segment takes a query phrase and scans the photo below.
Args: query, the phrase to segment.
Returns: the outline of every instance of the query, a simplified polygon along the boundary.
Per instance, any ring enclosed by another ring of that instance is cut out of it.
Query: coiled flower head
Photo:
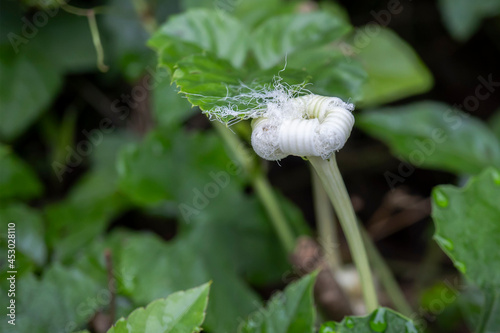
[[[274,111],[254,120],[252,124],[253,130],[251,139],[253,148],[258,155],[267,160],[279,160],[289,155],[304,156],[319,156],[325,159],[330,158],[332,154],[342,148],[350,135],[354,122],[352,111],[355,105],[347,103],[336,97],[327,97],[311,94],[290,99],[279,112]]]

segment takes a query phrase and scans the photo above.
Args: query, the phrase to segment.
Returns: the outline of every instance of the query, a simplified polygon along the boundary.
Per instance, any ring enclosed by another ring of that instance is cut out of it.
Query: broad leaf
[[[316,94],[327,96],[335,96],[347,100],[356,102],[362,99],[362,88],[367,78],[367,74],[359,61],[354,58],[347,57],[342,51],[340,47],[336,44],[329,43],[315,48],[306,48],[298,50],[291,55],[287,57],[287,65],[291,68],[305,68],[311,77],[309,81],[313,84],[307,86],[307,89]]]
[[[362,63],[367,73],[368,78],[363,89],[363,99],[360,105],[371,106],[390,102],[427,91],[432,87],[433,79],[430,72],[410,46],[392,31],[377,25],[360,27],[353,39],[351,48],[345,51],[347,56],[353,57]],[[377,33],[368,35],[369,29],[377,29]]]
[[[407,105],[385,108],[364,113],[357,117],[357,125],[366,132],[386,143],[391,149],[396,157],[407,161],[418,167],[442,170],[460,174],[475,174],[481,172],[485,167],[492,166],[500,167],[500,143],[484,123],[467,114],[437,102],[420,102]]]
[[[489,290],[482,291],[471,283],[467,283],[461,292],[458,300],[461,311],[472,331],[476,329],[483,320],[483,316],[482,312],[486,310],[490,311],[490,316],[484,319],[484,328],[483,332],[492,333],[500,331],[500,316],[496,315],[500,312],[500,295],[499,291]],[[486,303],[488,299],[489,304]]]
[[[135,138],[122,132],[104,133],[97,129],[91,129],[87,137],[94,145],[92,153],[89,157],[91,166],[90,170],[78,179],[64,199],[45,206],[45,215],[47,223],[47,238],[49,246],[53,249],[53,257],[65,262],[71,261],[76,252],[80,251],[105,230],[114,217],[130,206],[130,199],[119,192],[118,177],[115,164],[120,148],[125,144],[134,142]]]
[[[271,68],[283,62],[288,53],[292,59],[294,51],[309,48],[314,45],[324,44],[334,41],[348,32],[352,28],[341,16],[325,11],[318,12],[287,14],[273,17],[267,20],[257,27],[252,35],[252,50],[261,68],[266,69]]]
[[[208,283],[199,287],[184,291],[177,292],[164,299],[154,301],[145,308],[138,309],[131,313],[127,319],[120,319],[112,328],[108,330],[108,333],[159,333],[166,332],[177,333],[198,332],[201,330],[200,326],[203,322],[208,301],[209,285]]]
[[[301,333],[314,332],[315,315],[316,315],[313,298],[313,289],[317,273],[312,273],[291,284],[281,293],[275,294],[271,300],[267,304],[265,309],[261,309],[250,315],[246,321],[239,327],[239,332],[244,333]]]
[[[15,223],[16,241],[16,255],[22,254],[41,267],[45,262],[47,257],[47,251],[44,239],[45,234],[43,222],[39,212],[21,203],[2,203],[0,206],[0,221],[2,221],[2,227],[6,228],[8,224]],[[19,261],[16,269],[8,269],[13,270],[21,269]],[[5,250],[4,253],[7,253],[7,246],[1,248]],[[6,230],[4,230],[5,239],[7,237]],[[5,246],[8,243],[3,238]]]
[[[381,333],[418,333],[417,329],[411,320],[396,312],[386,308],[379,308],[369,315],[362,317],[352,316],[344,318],[340,323],[330,322],[323,324],[318,333]]]
[[[162,26],[158,30],[150,40],[149,45],[161,51],[169,41],[181,41],[196,45],[205,50],[213,52],[218,57],[226,60],[236,67],[240,67],[246,58],[248,41],[248,34],[246,29],[240,22],[229,15],[221,11],[204,9],[193,9],[181,14],[173,16]],[[180,55],[177,61],[183,57]]]
[[[204,281],[212,280],[210,301],[207,310],[207,319],[204,326],[212,331],[221,332],[229,332],[234,331],[238,323],[238,319],[245,316],[256,308],[260,301],[256,294],[235,274],[234,266],[228,262],[224,252],[207,251],[200,243],[214,244],[210,237],[203,237],[201,228],[196,234],[186,235],[177,238],[173,241],[166,243],[153,235],[113,233],[112,238],[101,244],[95,243],[87,259],[79,263],[79,267],[85,268],[90,271],[96,271],[105,276],[106,272],[102,264],[95,268],[96,256],[100,256],[104,248],[111,248],[117,281],[118,293],[131,299],[136,306],[143,306],[156,299],[164,297],[180,289],[187,289],[198,285]],[[145,270],[150,273],[144,275]]]
[[[440,0],[438,3],[445,26],[453,37],[458,40],[464,41],[471,37],[473,34],[479,27],[483,19],[500,14],[500,3],[496,0],[484,0],[480,1],[470,0]]]
[[[27,164],[13,153],[10,147],[0,143],[0,195],[0,199],[7,199],[11,198],[22,199],[30,199],[39,196],[42,191],[42,185],[33,171],[28,164]]]
[[[122,190],[139,204],[149,206],[154,202],[168,212],[170,218],[177,216],[180,224],[178,235],[167,246],[148,240],[139,241],[135,247],[127,247],[123,270],[129,277],[123,280],[134,282],[123,286],[140,306],[175,290],[188,288],[210,279],[214,281],[206,326],[215,331],[234,331],[238,323],[238,317],[244,318],[255,309],[255,302],[259,303],[258,298],[242,280],[242,276],[259,285],[279,280],[283,271],[287,269],[287,261],[269,221],[261,206],[253,196],[245,195],[241,192],[245,179],[242,169],[228,158],[221,140],[207,131],[204,135],[176,132],[154,131],[142,144],[132,146],[124,150],[119,160]],[[144,275],[140,273],[152,265],[157,268],[153,274]],[[301,215],[293,209],[288,209],[295,219]],[[298,224],[303,227],[304,223],[301,218]],[[180,269],[172,270],[173,266]]]
[[[436,228],[434,237],[440,246],[453,261],[456,267],[477,285],[482,288],[489,288],[500,289],[500,266],[495,264],[500,261],[500,253],[497,248],[500,241],[500,207],[497,202],[500,195],[500,172],[496,169],[491,168],[472,178],[464,188],[460,188],[450,185],[443,185],[436,187],[433,191],[433,204],[432,215]]]
[[[442,185],[434,188],[433,193],[432,215],[436,228],[434,238],[443,250],[452,260],[456,268],[460,271],[482,290],[484,296],[482,302],[482,315],[473,319],[480,324],[477,330],[481,332],[496,332],[500,330],[500,322],[496,319],[500,303],[500,268],[497,264],[500,260],[500,253],[497,248],[500,241],[500,207],[497,202],[500,195],[500,169],[491,168],[472,178],[464,188],[457,188],[451,185]]]
[[[122,150],[118,163],[118,167],[120,178],[120,188],[138,204],[151,205],[166,200],[171,200],[175,198],[193,198],[193,189],[211,181],[210,172],[216,173],[225,169],[228,161],[223,147],[219,139],[212,135],[187,135],[180,131],[166,135],[164,131],[152,131],[141,145],[129,145]],[[200,167],[205,172],[200,172]]]
[[[41,113],[47,109],[61,86],[61,75],[43,55],[35,55],[31,53],[21,52],[16,55],[7,45],[0,47],[0,85],[2,88],[0,91],[0,140],[7,141],[11,141],[23,133],[38,117]]]
[[[158,51],[160,65],[166,67],[172,74],[172,79],[193,105],[210,112],[210,116],[226,122],[235,118],[213,109],[219,107],[229,107],[237,112],[236,118],[246,116],[253,111],[262,109],[265,105],[259,102],[263,91],[270,91],[274,89],[277,82],[292,88],[289,95],[294,96],[312,76],[314,80],[310,90],[319,93],[338,96],[347,99],[358,99],[361,85],[365,78],[364,72],[358,63],[343,56],[338,48],[327,45],[348,32],[350,28],[343,15],[333,10],[316,11],[309,13],[289,13],[291,6],[283,9],[287,13],[270,18],[259,25],[251,34],[251,50],[241,47],[240,43],[247,39],[246,32],[257,21],[264,19],[255,3],[246,2],[237,4],[255,11],[257,16],[249,19],[246,26],[224,12],[204,9],[195,9],[173,18],[160,28],[148,44]],[[252,58],[243,63],[248,51],[252,52],[257,62]],[[240,61],[236,61],[231,55],[236,53],[241,52]],[[245,33],[233,34],[243,29]],[[287,56],[289,61],[284,72]],[[225,19],[224,23],[219,22],[221,17]],[[240,14],[239,19],[246,21]],[[225,44],[231,43],[231,48]]]
[[[295,94],[302,89],[309,79],[308,75],[305,71],[289,69],[282,72],[282,68],[274,68],[258,71],[246,71],[234,68],[226,61],[218,59],[207,53],[203,55],[195,55],[187,57],[177,63],[177,68],[173,75],[173,79],[180,88],[180,92],[186,95],[188,99],[193,105],[198,106],[205,111],[211,111],[210,115],[226,122],[232,120],[235,116],[226,116],[215,111],[213,109],[220,106],[229,106],[240,112],[239,116],[244,117],[253,111],[264,108],[260,93],[275,90],[275,84],[283,86],[290,95]]]
[[[262,208],[253,196],[242,195],[241,191],[246,183],[246,177],[241,166],[228,158],[221,139],[208,132],[203,135],[197,134],[188,135],[181,131],[168,134],[163,131],[155,131],[140,145],[131,145],[124,150],[119,161],[121,189],[139,205],[164,205],[171,215],[177,216],[187,230],[193,229],[198,235],[212,241],[200,241],[200,246],[209,245],[207,251],[216,253],[223,252],[231,256],[234,265],[241,268],[253,279],[266,281],[266,276],[279,277],[279,269],[287,267],[274,264],[285,258],[278,244],[274,244],[275,238],[274,232]],[[283,198],[282,203],[290,214],[289,219],[299,234],[303,234],[305,223],[299,211],[288,201]],[[250,256],[247,249],[255,249]],[[243,256],[249,260],[242,260]]]
[[[165,130],[179,128],[183,122],[193,115],[196,109],[190,107],[189,103],[183,95],[179,94],[175,86],[171,84],[169,80],[162,80],[155,88],[153,91],[153,113],[157,125]]]
[[[88,173],[81,178],[72,190],[67,198],[63,200],[45,207],[45,217],[47,221],[47,239],[50,246],[54,248],[53,256],[62,261],[71,260],[75,253],[83,248],[97,236],[106,230],[109,223],[117,214],[123,210],[128,202],[121,194],[117,193],[117,184],[116,175],[107,171],[93,172]]]
[[[37,333],[58,332],[62,330],[70,332],[84,327],[98,309],[107,306],[109,299],[105,285],[98,282],[84,272],[73,268],[65,268],[57,264],[47,269],[41,278],[36,277],[32,274],[26,275],[16,281],[16,326],[9,325],[5,319],[0,322],[0,331],[7,333],[15,333],[22,332]]]
[[[232,1],[210,0],[181,0],[180,3],[183,10],[187,10],[193,8],[201,8],[214,9],[228,13],[239,19],[242,22],[248,27],[252,27],[261,22],[268,17],[281,13],[289,13],[294,11],[297,4],[295,3],[287,3],[281,0],[246,0]]]

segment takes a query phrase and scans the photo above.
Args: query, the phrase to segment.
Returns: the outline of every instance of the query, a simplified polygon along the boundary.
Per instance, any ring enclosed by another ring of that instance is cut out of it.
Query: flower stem
[[[282,210],[271,185],[260,169],[254,167],[254,160],[255,154],[249,151],[236,135],[230,132],[225,125],[217,122],[213,122],[215,128],[227,145],[235,157],[237,162],[245,171],[250,177],[250,181],[266,211],[287,255],[293,252],[295,245],[295,237]]]
[[[314,203],[314,207],[318,232],[319,243],[323,250],[326,261],[334,277],[342,262],[338,247],[338,233],[333,208],[328,197],[328,196],[323,187],[320,178],[316,172],[312,171],[312,182]]]
[[[337,214],[340,223],[345,235],[356,267],[360,278],[367,312],[373,312],[378,306],[378,301],[374,283],[363,241],[358,225],[354,210],[336,162],[335,154],[328,160],[324,160],[320,157],[308,157],[309,160],[320,178]]]

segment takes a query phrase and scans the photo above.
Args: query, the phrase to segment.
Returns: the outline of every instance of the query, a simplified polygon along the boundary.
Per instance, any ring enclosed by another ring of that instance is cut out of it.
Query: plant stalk
[[[324,254],[327,263],[334,277],[342,263],[339,251],[338,237],[338,233],[334,211],[327,194],[324,189],[317,173],[312,170],[312,181],[314,204],[314,211],[315,211],[319,242]]]
[[[324,160],[320,157],[307,157],[313,166],[321,180],[337,214],[338,218],[347,240],[352,257],[360,278],[367,313],[371,312],[378,308],[378,302],[374,282],[370,268],[364,243],[358,225],[354,210],[341,175],[336,162],[335,154],[328,160]]]
[[[239,139],[236,135],[230,132],[226,126],[218,122],[213,122],[215,128],[227,145],[235,157],[237,162],[245,171],[250,177],[250,181],[266,211],[285,251],[288,255],[293,252],[295,247],[295,236],[291,229],[271,186],[269,182],[260,169],[254,167],[254,158],[255,154],[251,153]]]

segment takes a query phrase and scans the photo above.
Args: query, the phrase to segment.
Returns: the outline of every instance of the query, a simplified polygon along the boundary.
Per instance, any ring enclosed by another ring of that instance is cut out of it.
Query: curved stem
[[[103,11],[105,7],[99,7],[88,9],[84,9],[76,7],[66,4],[62,4],[61,7],[63,10],[74,15],[87,17],[94,47],[96,51],[97,55],[97,67],[101,72],[105,72],[110,68],[104,64],[104,50],[101,42],[98,25],[97,24],[95,15],[99,12]]]
[[[325,258],[333,275],[341,265],[342,261],[339,253],[338,244],[338,233],[333,209],[327,194],[324,189],[317,173],[312,170],[312,181],[314,204],[314,211],[315,211],[319,243],[323,250]]]
[[[104,50],[101,41],[98,26],[96,20],[95,13],[92,9],[87,16],[93,42],[97,55],[97,66],[101,72],[105,72],[110,68],[104,64]]]
[[[270,219],[283,247],[287,253],[292,253],[295,246],[295,236],[290,227],[277,199],[270,183],[260,170],[255,170],[253,163],[255,155],[248,150],[235,134],[231,133],[226,126],[218,122],[213,122],[215,128],[230,149],[237,161],[250,176],[251,182],[259,198],[270,218]]]
[[[363,241],[358,225],[354,210],[336,162],[335,154],[328,160],[324,160],[320,157],[307,157],[318,174],[331,201],[334,207],[345,235],[356,267],[359,275],[363,291],[363,295],[367,312],[373,312],[378,306],[377,296],[373,279]]]

